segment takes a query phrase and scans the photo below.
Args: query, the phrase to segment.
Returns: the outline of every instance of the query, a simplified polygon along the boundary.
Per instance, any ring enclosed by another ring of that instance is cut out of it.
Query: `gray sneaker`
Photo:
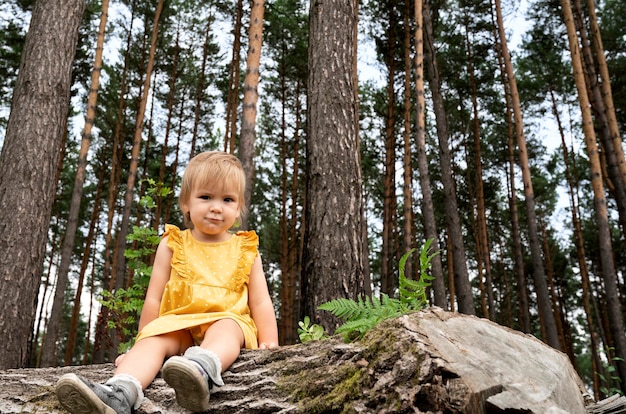
[[[184,357],[178,356],[173,356],[166,361],[162,369],[162,377],[175,391],[177,403],[182,407],[195,412],[203,412],[207,411],[209,407],[210,389],[210,381],[199,365]]]
[[[72,414],[131,414],[132,410],[123,389],[116,385],[111,385],[93,384],[84,379],[79,377],[73,373],[69,373],[62,376],[57,383],[55,391],[58,399],[62,406]]]

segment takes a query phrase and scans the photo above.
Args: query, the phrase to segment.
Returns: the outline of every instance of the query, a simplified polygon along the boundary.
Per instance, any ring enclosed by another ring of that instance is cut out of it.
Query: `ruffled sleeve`
[[[238,262],[238,266],[235,283],[237,287],[237,290],[241,290],[244,284],[249,283],[249,277],[254,261],[258,255],[258,250],[259,238],[255,231],[240,231],[235,234],[241,240],[240,245],[240,258]]]
[[[168,237],[167,246],[171,249],[172,253],[171,265],[181,277],[185,277],[186,273],[185,258],[183,246],[183,242],[182,231],[175,225],[166,224],[163,238]]]

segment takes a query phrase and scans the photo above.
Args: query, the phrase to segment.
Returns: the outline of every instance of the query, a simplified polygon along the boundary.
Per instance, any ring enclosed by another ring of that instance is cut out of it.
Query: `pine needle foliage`
[[[335,333],[343,336],[344,340],[349,341],[359,339],[382,321],[422,310],[429,305],[426,291],[434,277],[427,273],[430,268],[432,258],[440,252],[429,253],[432,239],[428,239],[422,247],[420,254],[420,277],[416,280],[408,279],[405,275],[405,266],[409,256],[417,250],[413,248],[403,255],[399,263],[399,281],[398,298],[393,298],[383,293],[379,297],[360,297],[355,300],[343,298],[332,300],[319,306],[320,310],[328,311],[345,322],[336,329]]]

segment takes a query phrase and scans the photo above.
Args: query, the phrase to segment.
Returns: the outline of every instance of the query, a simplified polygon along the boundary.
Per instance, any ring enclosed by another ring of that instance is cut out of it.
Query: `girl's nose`
[[[213,211],[220,211],[221,209],[220,203],[216,201],[215,201],[210,204],[210,210]]]

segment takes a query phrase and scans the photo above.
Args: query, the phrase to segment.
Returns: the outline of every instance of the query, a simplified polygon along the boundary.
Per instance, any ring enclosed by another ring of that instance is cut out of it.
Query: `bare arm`
[[[162,295],[170,275],[172,251],[167,246],[167,236],[161,240],[158,246],[148,287],[137,330],[141,331],[145,325],[158,317]],[[120,354],[115,361],[115,365],[118,366],[126,354]]]
[[[158,317],[161,301],[165,286],[168,281],[170,276],[171,266],[172,251],[167,245],[167,236],[161,240],[158,246],[146,295],[140,318],[138,329],[141,331],[145,325]]]
[[[257,327],[259,346],[262,349],[268,349],[278,346],[278,332],[276,318],[274,309],[263,270],[261,259],[257,256],[253,264],[249,279],[249,305],[252,317]]]

